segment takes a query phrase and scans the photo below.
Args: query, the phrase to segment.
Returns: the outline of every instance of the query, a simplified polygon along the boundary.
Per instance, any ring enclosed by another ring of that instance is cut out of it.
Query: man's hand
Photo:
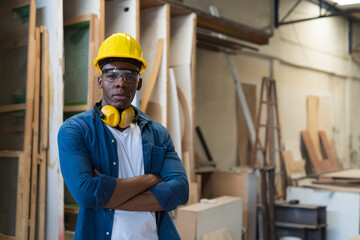
[[[93,174],[94,178],[95,177],[99,174],[101,174],[100,171],[95,168],[94,167]]]

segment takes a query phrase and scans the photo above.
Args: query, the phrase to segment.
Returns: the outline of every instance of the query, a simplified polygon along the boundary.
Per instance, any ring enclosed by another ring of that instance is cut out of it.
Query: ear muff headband
[[[130,124],[137,119],[137,115],[132,107],[130,107],[122,111],[120,115],[119,111],[116,108],[110,105],[107,105],[101,108],[101,111],[100,109],[101,105],[100,102],[96,103],[94,107],[95,111],[100,117],[104,123],[112,127],[116,127],[118,126],[123,129],[129,127]]]

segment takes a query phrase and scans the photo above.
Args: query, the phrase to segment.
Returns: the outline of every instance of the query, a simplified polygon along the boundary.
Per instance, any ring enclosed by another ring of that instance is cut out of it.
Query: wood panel
[[[39,124],[40,118],[39,120],[40,110],[40,74],[41,64],[40,60],[41,56],[40,48],[41,44],[40,33],[40,29],[38,26],[36,29],[36,42],[35,75],[34,103],[33,131],[32,138],[32,148],[31,177],[30,200],[29,237],[30,240],[34,240],[35,238],[36,230],[35,226],[36,222],[37,204],[38,171],[39,145]]]
[[[30,4],[29,33],[28,51],[27,72],[26,95],[25,135],[24,138],[24,157],[19,159],[19,171],[18,180],[19,182],[18,187],[20,196],[17,200],[17,206],[21,215],[17,216],[16,229],[16,238],[21,239],[28,239],[29,200],[30,192],[30,183],[32,144],[32,132],[33,130],[32,125],[34,105],[34,95],[35,73],[35,68],[36,50],[35,27],[36,11],[35,0],[31,0]]]
[[[320,141],[318,133],[319,129],[319,113],[318,115],[319,107],[319,97],[315,96],[308,96],[307,99],[307,129],[314,145],[315,154],[318,156],[316,157],[320,159],[323,157],[322,156],[320,148]]]
[[[302,131],[301,134],[302,140],[306,149],[305,149],[307,157],[306,159],[310,161],[308,162],[313,166],[316,173],[323,173],[327,172],[336,171],[337,170],[337,166],[335,166],[332,160],[328,160],[328,159],[323,160],[322,158],[318,158],[317,155],[315,151],[315,147],[313,143],[309,132],[307,131]]]
[[[156,7],[148,8],[140,10],[140,44],[144,53],[144,57],[148,64],[147,69],[142,73],[143,83],[142,89],[147,89],[151,75],[153,71],[156,57],[156,50],[155,46],[157,45],[159,39],[164,38],[164,43],[159,72],[154,89],[151,95],[149,102],[153,102],[156,105],[160,106],[160,110],[156,111],[162,115],[154,118],[161,120],[159,122],[167,128],[168,108],[168,70],[169,38],[170,34],[169,31],[170,9],[168,5],[163,5]],[[140,101],[143,99],[145,92],[140,90]]]
[[[202,188],[201,197],[210,199],[221,196],[225,195],[241,197],[243,200],[243,226],[246,230],[244,237],[245,240],[249,240],[256,239],[256,184],[256,178],[255,174],[252,170],[248,169],[242,169],[240,168],[233,172],[216,171],[208,174],[202,174]]]
[[[46,195],[46,177],[47,159],[47,155],[49,140],[49,75],[49,35],[47,29],[41,26],[42,39],[41,64],[41,114],[40,143],[40,147],[39,176],[39,183],[38,206],[38,226],[37,231],[39,240],[45,240],[45,217]]]

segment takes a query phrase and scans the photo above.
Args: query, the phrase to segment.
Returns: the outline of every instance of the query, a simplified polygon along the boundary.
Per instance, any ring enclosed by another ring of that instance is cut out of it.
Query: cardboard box
[[[226,227],[228,230],[233,240],[241,240],[242,230],[242,199],[238,197],[224,196],[214,199],[216,203],[198,203],[179,208],[177,213],[176,222],[178,231],[182,240],[200,240],[203,235],[216,230]]]

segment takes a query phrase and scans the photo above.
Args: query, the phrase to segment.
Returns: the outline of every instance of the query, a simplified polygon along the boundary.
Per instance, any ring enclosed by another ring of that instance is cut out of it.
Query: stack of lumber
[[[308,187],[316,189],[320,189],[334,191],[347,192],[360,193],[360,169],[347,169],[349,170],[344,170],[327,173],[319,175],[315,177],[310,177],[297,180],[297,185],[303,187]]]

